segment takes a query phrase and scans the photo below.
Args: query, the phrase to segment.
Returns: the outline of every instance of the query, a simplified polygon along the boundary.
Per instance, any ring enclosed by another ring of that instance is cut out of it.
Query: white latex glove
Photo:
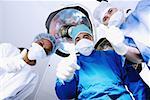
[[[9,57],[3,58],[0,59],[0,67],[6,71],[10,73],[14,73],[20,70],[21,70],[21,68],[25,66],[26,63],[24,62],[23,57],[26,55],[27,51],[25,48],[20,54],[13,57]]]
[[[103,31],[105,34],[106,39],[110,42],[116,52],[120,55],[125,55],[126,54],[128,50],[128,46],[127,46],[123,43],[124,39],[124,36],[122,32],[118,27],[112,26],[108,27],[104,25],[101,25],[101,29],[103,29]]]
[[[70,56],[65,58],[60,61],[60,63],[58,63],[56,71],[57,71],[56,74],[56,75],[58,78],[59,79],[63,81],[67,81],[67,82],[71,80],[72,80],[73,76],[74,78],[74,73],[75,71],[80,69],[80,66],[77,65],[77,59],[75,53],[71,53]]]
[[[108,26],[103,26],[103,28],[105,31],[105,36],[108,41],[113,45],[118,45],[118,44],[123,42],[124,40],[124,36],[121,30],[117,27],[113,26],[107,27]]]

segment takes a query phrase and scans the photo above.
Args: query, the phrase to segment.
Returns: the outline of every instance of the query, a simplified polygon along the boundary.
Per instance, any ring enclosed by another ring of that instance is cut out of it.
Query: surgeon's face
[[[75,40],[75,44],[79,43],[77,42],[80,41],[82,39],[88,39],[92,41],[93,41],[93,37],[89,34],[84,32],[82,33],[80,33]]]
[[[108,23],[110,19],[110,18],[114,13],[118,11],[118,9],[116,8],[110,8],[105,14],[103,18],[103,23],[104,25],[108,25]]]
[[[45,39],[42,39],[37,41],[34,43],[38,43],[41,47],[42,46],[46,53],[47,54],[51,51],[52,51],[53,46],[51,42],[49,40]]]

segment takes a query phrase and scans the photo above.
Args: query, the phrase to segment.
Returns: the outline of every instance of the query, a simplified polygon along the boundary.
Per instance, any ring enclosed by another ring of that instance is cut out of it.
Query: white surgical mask
[[[121,27],[119,26],[124,22],[125,18],[125,14],[123,10],[119,9],[118,10],[118,11],[113,14],[110,18],[109,22],[108,23],[108,27],[111,26]]]
[[[38,44],[36,43],[32,43],[32,46],[29,48],[28,57],[30,60],[36,60],[46,57],[46,53],[44,49]]]
[[[75,48],[79,53],[85,56],[89,56],[92,52],[94,49],[94,42],[90,40],[86,39],[82,39],[76,44]]]

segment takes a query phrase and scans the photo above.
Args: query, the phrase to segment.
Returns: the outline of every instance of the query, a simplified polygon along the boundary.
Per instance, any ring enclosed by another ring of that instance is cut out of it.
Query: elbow
[[[126,56],[127,60],[128,60],[134,63],[141,63],[142,62],[142,58],[140,54],[140,53],[137,48],[132,47],[128,47],[128,51],[125,56]]]

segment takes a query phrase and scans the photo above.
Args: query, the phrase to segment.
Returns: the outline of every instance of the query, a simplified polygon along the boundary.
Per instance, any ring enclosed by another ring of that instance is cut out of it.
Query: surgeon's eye
[[[90,39],[90,35],[84,35],[83,38],[88,39]]]
[[[39,44],[42,48],[44,44],[44,42],[42,41],[40,41]]]
[[[44,48],[43,48],[47,55],[48,55],[48,54],[51,50]]]
[[[106,15],[103,19],[103,22],[106,22],[108,18]]]
[[[75,40],[76,44],[80,39],[78,36]]]
[[[113,10],[111,9],[109,9],[108,12],[108,14],[111,14]]]

